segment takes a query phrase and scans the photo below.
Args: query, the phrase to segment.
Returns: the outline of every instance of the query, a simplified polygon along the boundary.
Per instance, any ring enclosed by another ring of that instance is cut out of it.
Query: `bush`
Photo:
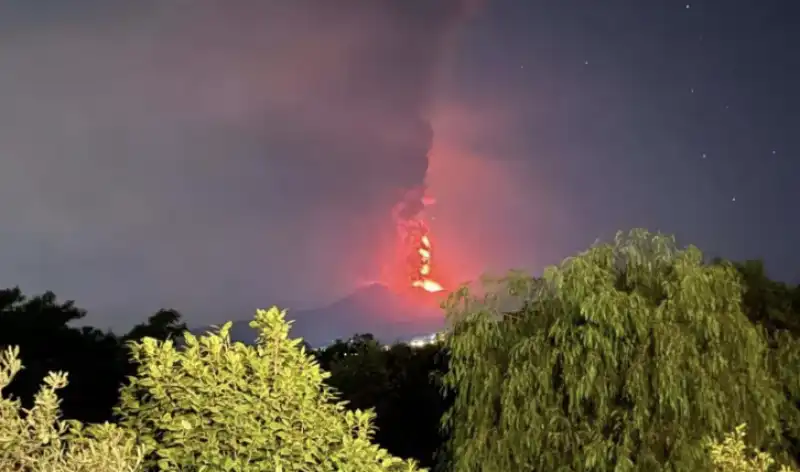
[[[147,453],[146,464],[161,470],[291,471],[320,472],[338,471],[373,472],[417,470],[414,463],[395,458],[371,442],[373,432],[371,411],[348,411],[324,381],[328,376],[300,345],[302,341],[288,339],[289,324],[284,320],[284,313],[273,307],[268,311],[259,310],[251,326],[261,331],[255,347],[231,342],[229,336],[230,323],[224,325],[218,334],[210,333],[199,338],[187,333],[184,346],[179,350],[171,341],[160,342],[150,338],[131,344],[133,359],[138,365],[137,374],[121,392],[121,406],[117,410],[123,425],[138,432]]]
[[[67,376],[63,373],[50,373],[44,380],[45,385],[36,394],[33,407],[27,410],[22,408],[19,400],[0,398],[0,470],[7,472],[132,472],[141,470],[143,451],[135,446],[134,437],[118,427],[107,423],[86,428],[78,421],[60,421],[59,416],[59,400],[55,391],[67,386]],[[22,369],[18,348],[8,348],[2,354],[0,361],[0,392],[8,386],[13,378]]]
[[[775,460],[766,452],[752,449],[747,447],[744,442],[746,427],[742,424],[736,428],[735,432],[727,435],[723,441],[709,442],[708,447],[715,472],[767,472],[775,470],[779,472],[789,472],[793,470],[784,464],[777,468]]]

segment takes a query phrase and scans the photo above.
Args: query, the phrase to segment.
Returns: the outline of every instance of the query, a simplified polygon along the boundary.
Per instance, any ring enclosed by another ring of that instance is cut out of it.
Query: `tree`
[[[94,425],[87,428],[77,421],[62,421],[59,417],[59,402],[55,391],[67,385],[67,376],[63,373],[50,373],[45,379],[45,384],[35,396],[34,407],[24,410],[18,400],[0,398],[0,470],[8,472],[83,472],[105,471],[110,472],[135,472],[141,470],[143,451],[135,446],[135,439],[133,435],[111,424]],[[7,348],[0,358],[0,391],[7,387],[13,378],[22,369],[18,348]]]
[[[415,458],[428,467],[433,467],[437,458],[437,454],[444,444],[444,439],[440,427],[440,419],[447,409],[448,399],[442,397],[440,380],[447,367],[447,359],[440,345],[431,345],[420,347],[412,347],[403,344],[392,346],[386,353],[390,381],[389,400],[382,410],[377,410],[378,416],[376,422],[378,428],[377,441],[396,455]]]
[[[742,424],[731,434],[726,435],[723,441],[709,441],[708,447],[715,472],[767,472],[771,471],[782,472],[789,472],[793,470],[784,464],[777,468],[775,461],[768,453],[748,447],[745,442],[746,425]]]
[[[0,347],[18,346],[21,350],[21,359],[26,368],[17,375],[5,392],[19,399],[24,407],[31,407],[41,381],[50,372],[63,371],[69,373],[71,382],[62,390],[60,410],[65,418],[91,423],[100,423],[111,419],[112,410],[119,398],[119,390],[126,376],[136,371],[129,359],[128,347],[123,343],[147,336],[159,339],[178,338],[187,328],[181,321],[181,314],[174,310],[160,310],[143,323],[136,326],[126,335],[121,337],[89,327],[73,327],[69,325],[86,317],[86,311],[75,306],[73,301],[60,302],[51,291],[28,299],[19,288],[0,290]]]
[[[382,345],[376,341],[371,334],[358,334],[346,341],[337,341],[320,352],[318,356],[322,368],[332,374],[327,383],[343,395],[348,402],[348,406],[357,409],[365,409],[374,408],[379,415],[383,413],[385,403],[390,401],[391,379],[387,364],[387,357]]]
[[[338,341],[317,353],[323,368],[331,373],[328,383],[339,392],[350,408],[374,409],[376,413],[375,425],[376,429],[375,441],[394,455],[411,458],[428,467],[434,466],[437,452],[443,443],[439,421],[446,408],[446,403],[440,394],[441,387],[438,380],[446,369],[446,359],[439,345],[413,348],[405,344],[386,346],[377,343],[372,335],[355,335],[349,341]]]
[[[752,322],[764,329],[770,347],[769,354],[769,366],[774,375],[780,380],[783,392],[788,401],[781,415],[781,420],[784,425],[784,437],[791,446],[791,455],[796,459],[800,459],[800,438],[797,434],[800,429],[800,366],[800,286],[791,286],[785,283],[772,280],[767,275],[763,262],[752,260],[734,264],[742,282],[742,296],[744,312]]]
[[[137,374],[122,391],[121,404],[117,411],[123,425],[137,432],[147,452],[147,465],[163,470],[234,470],[243,472],[268,470],[295,471],[332,471],[375,472],[416,469],[412,463],[395,458],[371,442],[373,413],[368,411],[348,411],[324,381],[328,376],[300,346],[301,341],[288,339],[289,324],[284,319],[284,313],[275,308],[268,311],[259,311],[250,326],[260,331],[256,347],[231,342],[229,336],[230,322],[218,331],[199,337],[186,333],[184,349],[177,350],[172,340],[163,341],[147,338],[131,344],[133,359],[137,365]]]
[[[444,382],[456,391],[453,405],[444,419],[450,430],[449,448],[455,472],[486,470],[700,470],[711,465],[703,447],[704,436],[717,437],[743,423],[750,425],[752,445],[778,452],[781,460],[787,460],[779,416],[787,404],[778,382],[766,368],[767,344],[763,335],[743,314],[738,273],[730,264],[706,264],[697,247],[678,249],[672,238],[637,230],[627,235],[618,234],[613,244],[599,244],[555,267],[548,268],[541,279],[514,276],[502,282],[509,295],[519,297],[522,308],[505,314],[499,307],[500,291],[496,289],[481,300],[463,289],[449,299],[447,309],[453,328],[446,341],[452,361]]]
[[[24,407],[31,407],[41,381],[49,372],[64,371],[70,373],[70,382],[62,392],[63,402],[61,408],[65,418],[93,422],[101,422],[108,419],[117,400],[119,386],[124,378],[126,359],[124,347],[114,335],[90,328],[75,328],[67,325],[83,318],[86,313],[71,301],[59,302],[51,291],[28,299],[19,288],[0,290],[0,347],[18,346],[21,350],[21,359],[26,368],[16,376],[5,392],[20,399]]]
[[[779,332],[784,331],[796,338],[800,338],[800,286],[793,287],[785,283],[772,280],[766,275],[766,270],[762,261],[750,260],[734,264],[742,280],[744,312],[750,320],[764,327],[771,338]]]
[[[124,338],[127,341],[138,340],[149,337],[159,340],[174,339],[179,339],[188,329],[186,324],[181,321],[182,316],[178,311],[171,309],[162,309],[157,312],[148,318],[147,322],[134,326]]]

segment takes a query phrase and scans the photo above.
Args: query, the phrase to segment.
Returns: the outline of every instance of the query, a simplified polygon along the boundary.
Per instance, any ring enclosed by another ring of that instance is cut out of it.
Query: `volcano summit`
[[[443,329],[445,322],[443,310],[434,303],[442,297],[423,301],[394,292],[384,285],[375,283],[361,288],[349,295],[331,304],[321,308],[302,311],[287,310],[287,319],[293,321],[291,332],[292,337],[301,337],[313,347],[325,345],[337,339],[348,339],[357,333],[372,333],[380,342],[389,343],[437,332]],[[230,332],[232,340],[250,343],[255,341],[256,333],[249,325],[249,320],[234,321]]]

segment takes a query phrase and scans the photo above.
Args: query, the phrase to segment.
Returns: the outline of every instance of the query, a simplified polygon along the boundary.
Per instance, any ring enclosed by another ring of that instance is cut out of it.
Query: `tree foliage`
[[[669,238],[639,232],[589,250],[536,279],[515,274],[492,286],[487,296],[464,292],[451,299],[452,334],[446,346],[382,346],[371,335],[360,335],[313,352],[325,373],[318,401],[343,399],[349,403],[325,411],[339,418],[327,429],[345,435],[350,424],[353,437],[363,431],[392,456],[416,458],[425,466],[434,466],[433,454],[449,436],[449,449],[438,455],[441,470],[602,470],[681,469],[705,462],[720,472],[762,471],[764,453],[781,460],[800,455],[800,288],[770,279],[761,261],[704,263],[696,248],[678,250]],[[75,324],[84,319],[85,311],[49,292],[29,297],[16,288],[0,291],[0,350],[17,345],[20,357],[7,357],[0,412],[0,470],[125,470],[126,458],[136,453],[126,430],[106,425],[86,427],[70,419],[92,424],[108,421],[126,377],[138,373],[129,398],[141,411],[119,411],[127,421],[135,418],[145,426],[138,440],[149,445],[148,464],[157,465],[158,453],[184,447],[179,435],[197,442],[182,458],[197,463],[205,429],[169,433],[180,417],[212,426],[213,460],[232,466],[255,444],[293,454],[283,439],[301,437],[291,429],[273,442],[263,442],[253,422],[227,433],[235,418],[250,417],[261,427],[279,405],[308,424],[319,424],[327,413],[301,414],[302,400],[273,397],[263,410],[257,381],[266,361],[300,373],[302,357],[274,357],[261,345],[243,350],[221,337],[218,342],[196,337],[193,357],[187,357],[182,337],[186,327],[177,311],[161,310],[122,336]],[[751,427],[746,439],[742,430],[711,448],[703,450],[701,436],[715,437],[746,421]],[[440,396],[438,379],[448,371],[450,349],[455,347],[454,369],[447,377],[447,397]],[[327,437],[312,450],[342,452],[346,446]],[[368,428],[358,429],[358,409],[376,413]],[[451,405],[445,435],[438,430],[439,417]],[[282,340],[279,344],[295,354],[305,343]],[[293,394],[287,379],[269,391]],[[174,379],[188,380],[191,389],[181,391]]]
[[[787,401],[783,405],[781,420],[783,424],[783,434],[790,447],[789,451],[792,457],[800,457],[800,383],[800,315],[800,286],[791,286],[783,282],[773,280],[768,277],[764,265],[761,261],[747,261],[735,264],[743,286],[743,304],[745,312],[750,320],[765,331],[769,347],[769,366],[772,373],[779,381]]]
[[[17,397],[24,407],[30,408],[41,381],[50,372],[64,371],[70,373],[70,382],[61,392],[63,402],[61,408],[65,418],[94,422],[102,422],[110,418],[110,414],[117,399],[117,393],[126,372],[127,355],[117,336],[87,327],[81,328],[70,327],[69,323],[80,321],[87,313],[70,301],[62,302],[51,292],[27,298],[19,288],[0,290],[0,348],[19,346],[21,359],[25,369],[18,373],[5,393]]]
[[[708,445],[711,460],[714,472],[792,472],[791,468],[786,465],[777,465],[775,460],[766,452],[748,447],[745,442],[746,425],[742,424],[732,433],[728,434],[722,441],[711,441]]]
[[[414,459],[424,466],[433,467],[436,462],[436,454],[444,441],[439,426],[440,419],[446,408],[446,400],[441,397],[439,379],[446,369],[447,359],[440,346],[435,344],[419,347],[412,347],[405,344],[381,345],[370,334],[360,334],[346,341],[338,341],[316,353],[322,367],[332,375],[327,382],[339,392],[350,408],[374,409],[376,430],[375,441],[394,455]]]
[[[141,470],[143,451],[135,446],[135,440],[133,435],[111,424],[95,425],[86,428],[78,421],[60,421],[59,416],[59,401],[55,391],[67,385],[67,376],[63,373],[50,373],[44,380],[45,384],[36,395],[33,407],[25,410],[18,400],[0,398],[0,470],[7,472],[135,472]],[[22,368],[17,348],[7,348],[0,358],[0,391],[7,387],[13,378]]]
[[[124,336],[124,340],[129,341],[135,341],[148,337],[160,340],[173,339],[177,339],[183,336],[184,332],[188,330],[187,325],[181,321],[182,316],[178,311],[170,309],[162,309],[149,317],[146,323],[141,323],[136,325]]]
[[[767,344],[763,335],[742,312],[742,287],[736,269],[728,264],[707,264],[696,247],[678,249],[671,238],[640,230],[618,235],[613,244],[599,244],[556,267],[548,268],[541,279],[513,276],[500,285],[521,301],[522,308],[505,314],[499,307],[499,289],[479,299],[464,288],[450,298],[447,309],[454,328],[446,340],[452,361],[444,382],[455,390],[454,404],[444,419],[450,433],[450,451],[455,472],[491,470],[700,470],[710,464],[702,442],[707,435],[718,437],[745,422],[750,426],[753,446],[777,449],[782,442],[780,416],[787,403],[778,382],[766,367]]]
[[[138,433],[148,453],[147,464],[162,470],[211,470],[307,472],[336,470],[357,472],[416,471],[414,464],[395,458],[371,442],[373,413],[369,411],[349,411],[324,382],[328,375],[320,369],[316,361],[299,346],[301,341],[288,339],[289,324],[284,320],[284,313],[274,308],[268,311],[259,311],[251,325],[260,332],[256,347],[230,342],[227,323],[218,334],[211,333],[200,337],[186,334],[184,347],[178,351],[171,340],[159,341],[149,338],[132,345],[133,356],[138,366],[137,374],[123,390],[119,414],[122,424]]]

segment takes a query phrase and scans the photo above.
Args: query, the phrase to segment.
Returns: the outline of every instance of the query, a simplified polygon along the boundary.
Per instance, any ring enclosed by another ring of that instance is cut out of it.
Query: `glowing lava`
[[[425,187],[410,190],[402,201],[397,204],[393,210],[393,215],[397,228],[402,256],[405,260],[404,284],[409,282],[410,287],[432,293],[444,291],[443,287],[436,279],[435,268],[432,264],[433,247],[430,235],[430,230],[426,222],[424,212],[425,208],[435,203],[434,199],[425,194]]]
[[[432,278],[432,254],[433,250],[429,235],[429,228],[422,219],[416,219],[406,226],[408,230],[407,239],[412,245],[412,252],[409,256],[409,265],[412,287],[419,288],[432,293],[438,292],[445,289],[436,280]]]

